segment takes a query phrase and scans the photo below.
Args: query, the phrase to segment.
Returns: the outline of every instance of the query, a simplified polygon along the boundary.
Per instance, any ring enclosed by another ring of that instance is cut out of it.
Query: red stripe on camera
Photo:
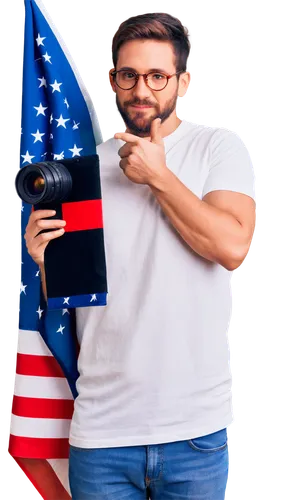
[[[72,202],[62,203],[62,219],[66,221],[66,225],[64,226],[65,232],[93,229],[103,228],[102,202],[101,198],[97,200],[91,200]]]

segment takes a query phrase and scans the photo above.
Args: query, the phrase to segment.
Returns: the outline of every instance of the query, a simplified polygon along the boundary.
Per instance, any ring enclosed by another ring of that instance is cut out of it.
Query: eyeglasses
[[[139,76],[143,76],[146,84],[151,90],[158,91],[163,90],[167,85],[170,78],[185,71],[181,70],[171,75],[162,73],[155,72],[151,72],[147,74],[140,74],[136,72],[127,70],[120,70],[118,71],[110,71],[110,75],[113,76],[115,82],[118,87],[124,90],[129,90],[133,88],[137,83],[139,79]]]

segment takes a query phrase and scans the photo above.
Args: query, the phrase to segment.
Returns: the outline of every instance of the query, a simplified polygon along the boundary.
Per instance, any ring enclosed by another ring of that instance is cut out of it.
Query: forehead
[[[117,69],[121,69],[123,67],[127,67],[132,68],[138,72],[142,73],[154,68],[158,68],[169,73],[175,72],[175,61],[173,47],[171,43],[166,41],[148,40],[132,40],[125,43],[120,47],[118,56]]]

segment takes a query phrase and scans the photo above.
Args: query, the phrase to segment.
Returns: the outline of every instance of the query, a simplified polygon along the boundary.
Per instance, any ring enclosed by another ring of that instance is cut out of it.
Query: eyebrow
[[[153,72],[157,72],[162,73],[169,74],[169,72],[163,69],[157,68],[153,68],[149,69],[146,73]],[[134,68],[130,67],[123,67],[119,70],[117,71],[124,70],[131,70],[135,72],[137,72]]]

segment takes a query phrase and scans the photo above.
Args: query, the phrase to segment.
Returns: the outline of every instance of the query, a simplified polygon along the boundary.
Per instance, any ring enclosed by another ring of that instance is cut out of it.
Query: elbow
[[[254,230],[254,226],[252,226],[249,231],[244,230],[244,234],[239,243],[233,244],[231,249],[229,249],[228,254],[228,258],[226,259],[225,266],[230,272],[238,268],[242,264],[246,257],[248,253],[252,240]]]
[[[232,260],[227,262],[223,264],[223,267],[229,271],[233,271],[239,267],[243,261],[245,259],[243,259],[239,261],[235,260],[236,261]]]
[[[249,245],[247,248],[243,247],[242,249],[236,250],[236,252],[233,251],[229,252],[227,256],[224,260],[222,264],[228,271],[233,271],[239,267],[243,262],[248,252],[249,248]]]
[[[242,262],[237,260],[232,257],[229,256],[218,259],[216,259],[216,262],[229,271],[233,271],[239,267]]]

